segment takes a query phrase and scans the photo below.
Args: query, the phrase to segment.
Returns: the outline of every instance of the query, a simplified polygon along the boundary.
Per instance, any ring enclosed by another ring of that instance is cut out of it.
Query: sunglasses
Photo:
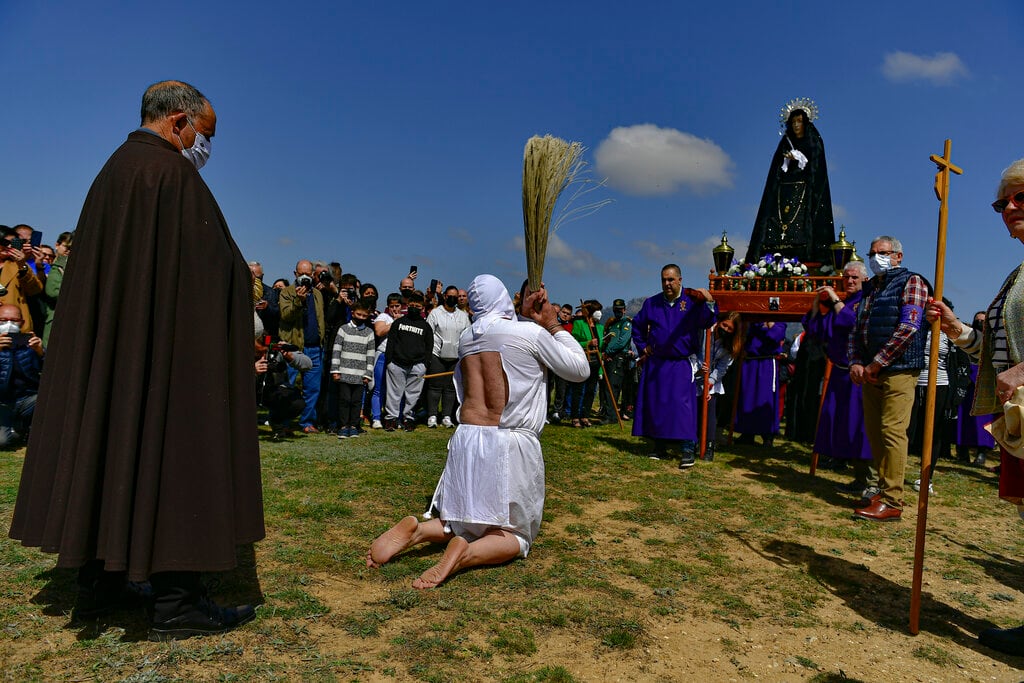
[[[1019,191],[1006,198],[1000,199],[992,203],[991,205],[995,212],[1000,214],[1004,212],[1006,208],[1010,205],[1011,201],[1016,208],[1024,208],[1024,191]]]

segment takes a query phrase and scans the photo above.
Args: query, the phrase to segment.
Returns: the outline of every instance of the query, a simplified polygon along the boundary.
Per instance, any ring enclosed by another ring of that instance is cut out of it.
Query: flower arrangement
[[[765,255],[754,264],[734,260],[732,265],[727,272],[727,276],[751,278],[758,277],[787,277],[805,275],[809,272],[806,265],[800,263],[797,258],[786,258],[778,253]]]
[[[745,290],[749,289],[766,290],[784,289],[788,291],[802,291],[805,280],[792,281],[788,287],[765,287],[760,283],[756,286],[752,283],[745,282],[759,278],[792,278],[808,275],[808,267],[800,262],[796,257],[787,258],[778,253],[764,255],[756,263],[750,263],[733,260],[733,264],[726,273],[726,276],[739,279],[730,288],[736,290]]]

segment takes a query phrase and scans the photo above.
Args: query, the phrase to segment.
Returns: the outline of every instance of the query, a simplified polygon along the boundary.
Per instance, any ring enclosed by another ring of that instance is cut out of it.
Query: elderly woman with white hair
[[[979,363],[979,368],[971,415],[981,415],[1002,412],[1002,406],[1024,382],[1024,270],[1018,265],[1007,277],[987,310],[981,331],[959,320],[948,306],[939,301],[930,301],[926,315],[929,322],[939,319],[942,331]],[[992,207],[1002,218],[1011,238],[1024,242],[1024,158],[1014,162],[1003,172]],[[999,497],[1017,505],[1024,517],[1024,462],[1001,449]],[[981,643],[1003,653],[1024,657],[1024,626],[1006,629],[989,628],[978,635]]]

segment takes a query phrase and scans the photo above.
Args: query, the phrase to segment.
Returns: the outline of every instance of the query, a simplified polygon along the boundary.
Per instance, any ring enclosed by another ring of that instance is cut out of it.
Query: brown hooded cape
[[[127,570],[130,580],[143,580],[156,571],[223,571],[235,567],[235,545],[253,542],[265,536],[253,382],[253,304],[250,272],[207,185],[181,152],[158,135],[134,131],[100,171],[84,203],[55,318],[10,533],[24,544],[59,554],[58,567],[77,567],[94,558],[104,560],[106,571]]]

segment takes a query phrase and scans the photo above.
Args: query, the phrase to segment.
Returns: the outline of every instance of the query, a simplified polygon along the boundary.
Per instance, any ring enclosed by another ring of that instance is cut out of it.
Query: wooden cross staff
[[[930,346],[928,383],[926,393],[924,431],[922,447],[922,459],[915,546],[910,615],[910,633],[916,636],[919,631],[919,620],[928,498],[932,466],[931,457],[934,432],[934,418],[936,399],[936,377],[938,366],[940,323],[938,319],[931,324],[932,342]],[[935,194],[940,203],[933,298],[938,300],[942,299],[944,280],[944,267],[947,229],[949,177],[950,172],[962,174],[962,169],[950,163],[951,142],[948,138],[944,143],[944,156],[930,155],[930,160],[937,165],[934,187]],[[923,327],[918,334],[926,332]]]

